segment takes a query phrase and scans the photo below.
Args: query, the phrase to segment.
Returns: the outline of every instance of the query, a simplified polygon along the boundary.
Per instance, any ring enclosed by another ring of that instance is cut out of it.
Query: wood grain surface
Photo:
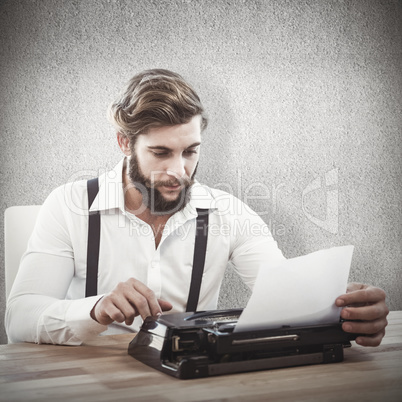
[[[127,354],[128,343],[134,336],[129,334],[99,337],[83,346],[36,345],[27,343],[0,345],[0,401],[8,401],[162,401],[351,401],[402,401],[402,311],[390,313],[386,335],[381,345],[375,348],[364,348],[353,343],[352,348],[346,349],[344,362],[339,363],[278,369],[191,380],[179,380],[159,372],[137,361]]]

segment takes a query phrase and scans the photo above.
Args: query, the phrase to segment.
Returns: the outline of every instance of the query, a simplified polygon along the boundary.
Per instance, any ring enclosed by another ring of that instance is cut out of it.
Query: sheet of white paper
[[[342,246],[319,251],[303,256],[285,260],[275,264],[263,264],[260,268],[252,294],[236,325],[235,332],[249,330],[278,328],[284,325],[294,326],[303,325],[312,325],[339,322],[341,308],[336,307],[334,303],[337,297],[346,292],[348,278],[354,246]]]

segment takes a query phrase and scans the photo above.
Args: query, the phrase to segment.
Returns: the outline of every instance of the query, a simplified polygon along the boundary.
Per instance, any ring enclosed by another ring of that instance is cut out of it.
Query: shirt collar
[[[99,190],[89,210],[90,212],[95,211],[104,211],[119,208],[124,212],[124,196],[122,176],[123,168],[125,165],[125,157],[111,170],[103,174],[99,178]]]
[[[97,211],[104,211],[118,208],[122,211],[125,211],[124,194],[122,175],[126,162],[126,158],[124,158],[110,171],[105,173],[99,177],[99,191],[92,204],[89,210],[90,212]],[[197,215],[196,209],[216,209],[216,205],[215,200],[211,193],[211,189],[207,186],[201,184],[196,180],[191,189],[190,200],[183,210],[181,212],[188,218],[192,217]]]

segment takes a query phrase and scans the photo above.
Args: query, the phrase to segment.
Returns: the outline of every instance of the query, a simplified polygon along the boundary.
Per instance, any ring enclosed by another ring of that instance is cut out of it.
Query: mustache
[[[184,177],[180,179],[173,178],[175,179],[165,180],[166,181],[161,180],[157,180],[148,184],[151,184],[153,188],[164,186],[177,186],[184,185],[185,187],[189,187],[192,183],[191,179],[187,177]]]

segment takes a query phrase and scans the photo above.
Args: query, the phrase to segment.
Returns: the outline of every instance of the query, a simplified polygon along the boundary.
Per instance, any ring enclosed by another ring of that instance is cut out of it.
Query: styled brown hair
[[[163,69],[152,69],[141,72],[132,78],[123,92],[109,107],[109,118],[114,124],[119,132],[129,138],[131,144],[135,143],[136,137],[141,134],[146,134],[149,129],[158,127],[169,126],[188,123],[194,116],[201,115],[201,130],[206,129],[207,121],[200,99],[194,90],[179,74]]]

